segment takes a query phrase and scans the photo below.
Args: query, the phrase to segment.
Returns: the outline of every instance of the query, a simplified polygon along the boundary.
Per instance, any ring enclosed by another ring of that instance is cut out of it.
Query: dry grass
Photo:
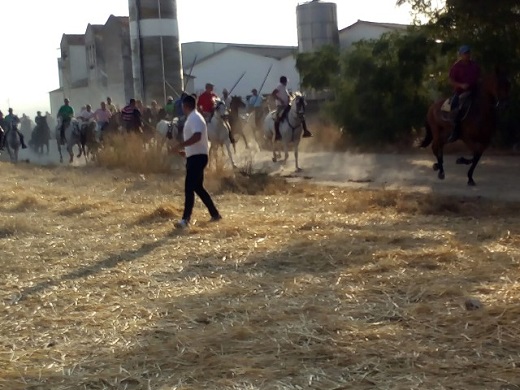
[[[98,165],[108,168],[124,168],[136,173],[170,173],[173,167],[179,163],[180,159],[167,153],[165,149],[159,152],[154,144],[153,144],[144,149],[142,137],[136,134],[119,134],[110,136],[106,143],[108,146],[100,150],[97,159]]]
[[[215,173],[210,174],[220,194],[214,198],[225,219],[216,225],[205,222],[208,215],[197,200],[194,225],[187,231],[175,231],[172,227],[182,208],[182,179],[170,176],[133,174],[118,170],[15,167],[7,170],[0,166],[4,173],[0,201],[0,259],[3,271],[0,343],[0,389],[17,389],[458,389],[507,389],[519,384],[518,368],[520,344],[519,205],[494,203],[477,199],[446,198],[386,191],[361,191],[291,184],[247,171],[218,181]],[[468,295],[484,303],[481,310],[465,311],[463,302]]]

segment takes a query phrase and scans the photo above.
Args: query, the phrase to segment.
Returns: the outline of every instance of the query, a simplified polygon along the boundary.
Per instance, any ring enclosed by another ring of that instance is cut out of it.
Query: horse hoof
[[[468,182],[468,186],[472,187],[476,186],[476,184],[474,180],[472,179],[471,178]]]
[[[277,159],[276,158],[272,158],[272,160],[275,164],[277,161]]]
[[[303,169],[298,167],[297,169],[296,167],[296,172],[298,172],[298,173],[303,171]]]
[[[438,177],[440,180],[444,180],[445,178],[445,173],[443,172],[439,172]]]
[[[439,165],[438,163],[434,163],[433,165],[433,169],[434,171],[438,171],[439,169]]]

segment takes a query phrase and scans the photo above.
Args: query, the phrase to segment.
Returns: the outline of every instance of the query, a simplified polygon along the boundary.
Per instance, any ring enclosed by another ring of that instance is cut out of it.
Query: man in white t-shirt
[[[92,108],[90,104],[85,105],[85,109],[81,111],[80,115],[78,116],[78,120],[80,120],[82,126],[87,125],[90,120],[93,120],[94,116],[95,118],[95,114],[96,113],[92,112]]]
[[[183,133],[184,141],[179,146],[185,150],[180,153],[185,155],[187,159],[186,166],[185,193],[185,203],[182,219],[175,225],[179,228],[186,228],[189,223],[194,205],[195,193],[198,195],[210,212],[212,222],[218,221],[222,218],[215,206],[210,196],[204,188],[203,184],[204,176],[204,170],[208,163],[208,156],[209,150],[207,128],[205,119],[196,109],[196,99],[192,96],[186,96],[182,101],[183,110],[187,118],[184,127]]]
[[[281,135],[279,129],[280,122],[284,120],[286,116],[290,109],[290,96],[289,92],[287,88],[288,80],[286,76],[280,76],[280,83],[276,89],[272,93],[273,98],[275,99],[277,108],[276,112],[275,129],[275,140],[281,140]],[[307,128],[305,120],[302,121],[303,133],[303,138],[312,137],[312,135]]]

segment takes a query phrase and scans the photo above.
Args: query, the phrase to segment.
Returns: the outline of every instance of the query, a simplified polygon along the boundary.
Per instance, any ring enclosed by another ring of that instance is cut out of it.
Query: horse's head
[[[296,114],[300,120],[303,120],[305,115],[306,107],[306,103],[305,98],[302,94],[298,93],[295,93],[294,97],[291,104],[296,113]]]
[[[242,97],[236,95],[231,97],[230,105],[230,109],[233,110],[238,110],[241,108],[245,108],[246,106],[245,102],[242,99]]]
[[[508,76],[506,71],[500,66],[496,66],[493,72],[484,78],[483,85],[486,92],[490,96],[497,108],[501,108],[507,104],[510,97],[511,83]]]
[[[229,113],[227,108],[225,102],[219,99],[215,101],[215,114],[219,116],[221,118],[226,120],[229,115]]]

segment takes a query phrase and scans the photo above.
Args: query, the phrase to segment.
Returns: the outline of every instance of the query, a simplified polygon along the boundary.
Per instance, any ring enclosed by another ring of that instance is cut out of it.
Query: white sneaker
[[[175,226],[176,228],[180,229],[184,229],[188,227],[188,221],[184,219],[182,219],[176,223]]]

